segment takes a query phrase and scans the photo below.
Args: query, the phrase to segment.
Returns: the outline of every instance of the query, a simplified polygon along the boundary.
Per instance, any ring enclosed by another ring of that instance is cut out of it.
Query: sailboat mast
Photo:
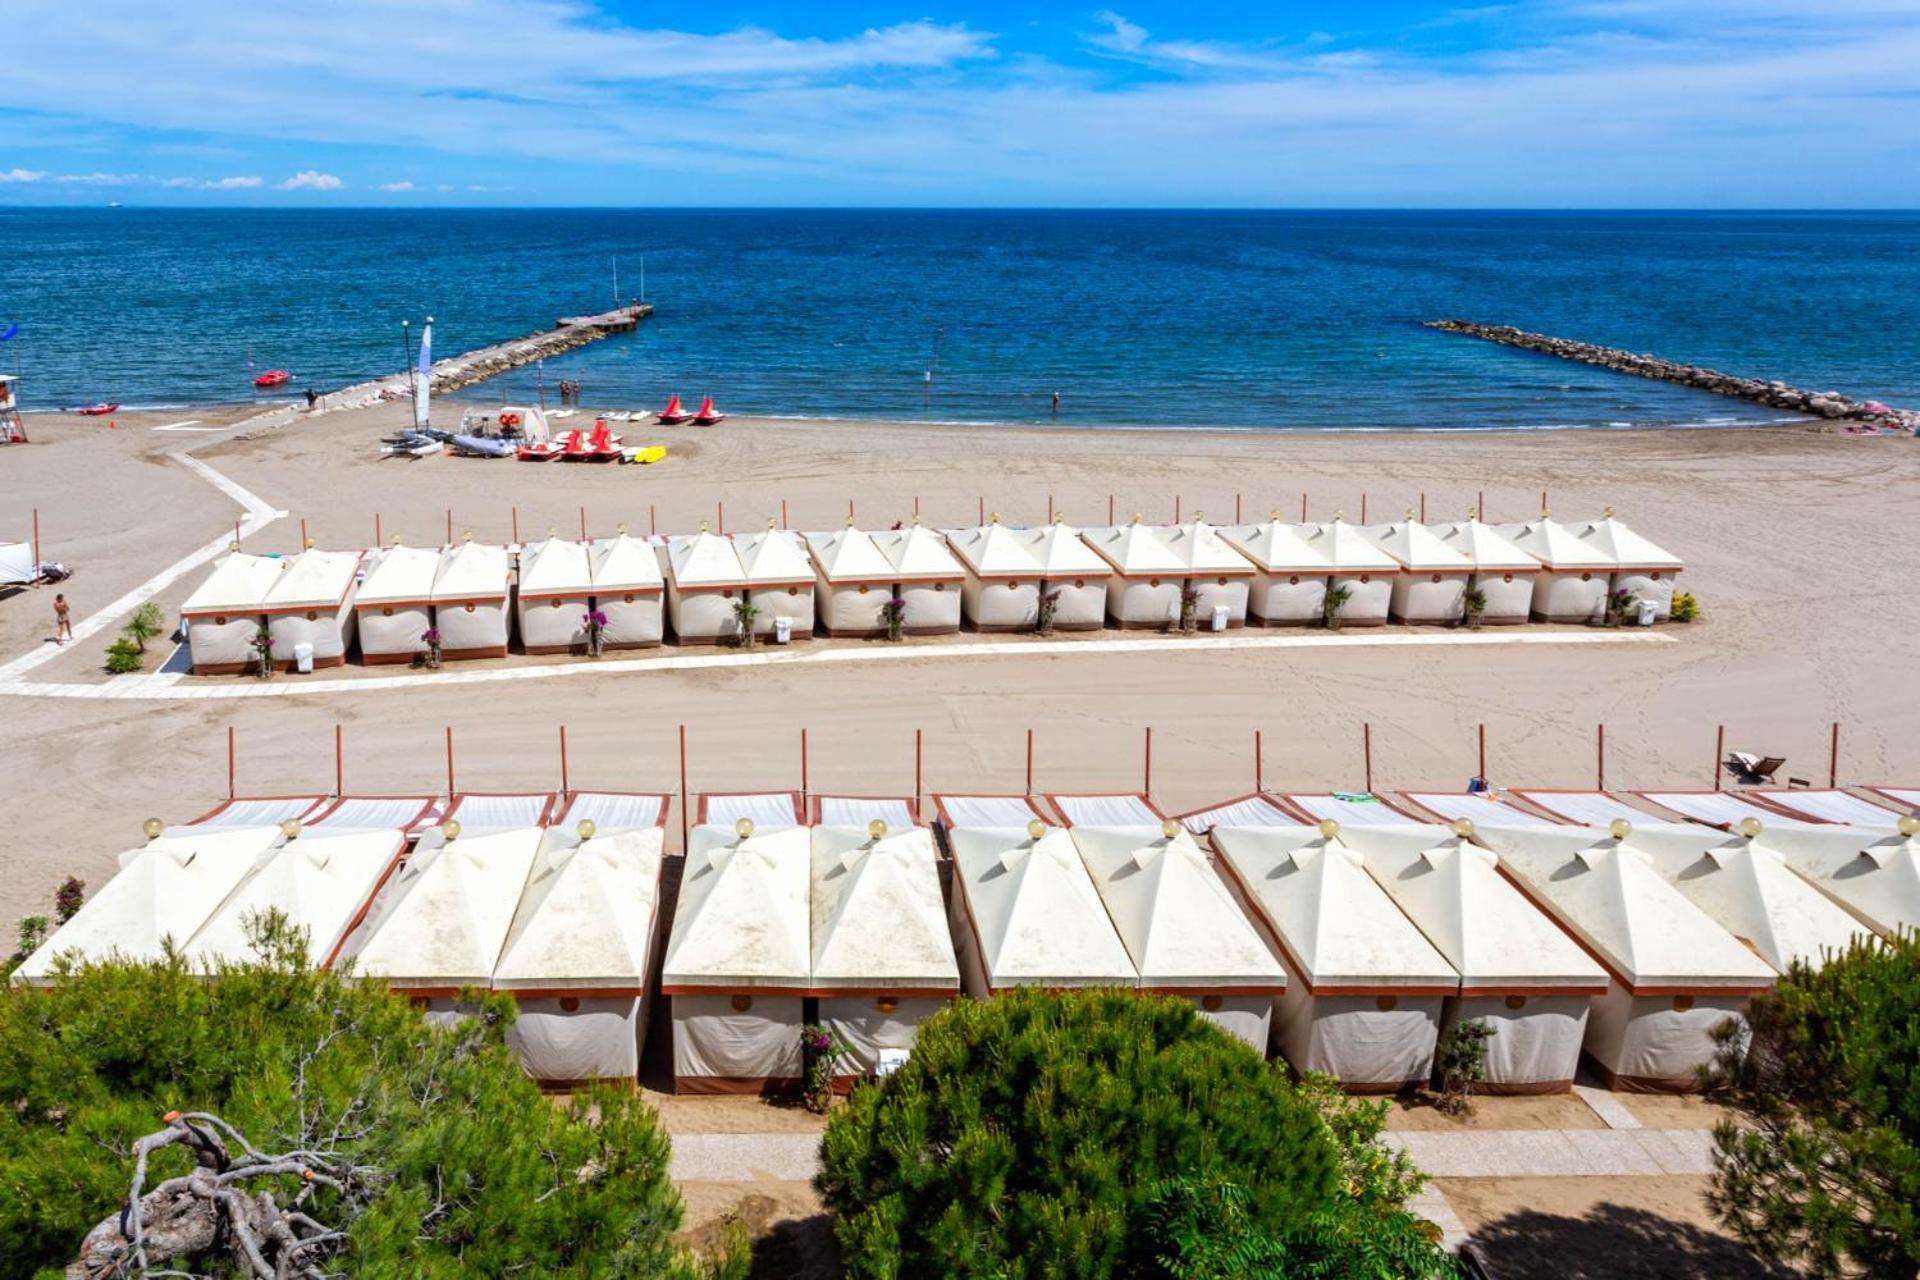
[[[413,352],[410,335],[410,321],[403,319],[402,323],[403,337],[403,352],[404,366],[407,371],[410,393],[417,395],[416,371],[414,367]]]

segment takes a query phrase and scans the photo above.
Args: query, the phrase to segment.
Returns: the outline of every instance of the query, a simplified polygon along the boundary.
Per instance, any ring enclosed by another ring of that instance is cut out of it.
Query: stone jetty
[[[1505,325],[1490,325],[1455,319],[1425,321],[1427,327],[1589,364],[1618,372],[1687,386],[1789,412],[1802,413],[1825,419],[1868,422],[1920,431],[1920,411],[1891,408],[1869,401],[1857,401],[1836,391],[1810,392],[1782,382],[1741,377],[1698,366],[1671,361],[1650,355],[1540,334]]]

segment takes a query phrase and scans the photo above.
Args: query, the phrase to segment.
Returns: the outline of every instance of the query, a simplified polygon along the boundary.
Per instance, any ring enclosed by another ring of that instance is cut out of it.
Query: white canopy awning
[[[1088,825],[1121,827],[1140,826],[1157,829],[1164,817],[1145,796],[1134,794],[1066,795],[1048,794],[1047,801],[1071,826]]]
[[[657,550],[648,540],[622,533],[613,538],[595,542],[590,551],[590,576],[595,592],[654,590],[664,586]]]
[[[278,561],[280,569],[262,601],[267,613],[279,613],[319,609],[334,610],[340,607],[353,589],[362,558],[361,552],[339,552],[308,549],[296,556]]]
[[[806,988],[810,983],[809,908],[810,838],[804,827],[759,830],[742,840],[730,826],[700,825],[691,833],[680,892],[664,963],[662,986],[670,993],[676,988]]]
[[[1307,813],[1316,821],[1333,820],[1345,826],[1390,826],[1406,824],[1414,820],[1380,799],[1365,793],[1341,794],[1284,793],[1281,798]]]
[[[770,793],[708,794],[701,797],[698,821],[703,825],[723,826],[731,830],[742,818],[751,821],[758,830],[770,830],[801,825],[805,819],[799,812],[800,797],[794,792],[774,792]]]
[[[904,989],[958,993],[960,975],[948,926],[931,831],[911,824],[874,839],[865,826],[818,826],[811,831],[810,896],[811,975],[813,987],[851,990]]]
[[[399,829],[327,831],[311,826],[267,855],[194,934],[183,949],[196,972],[209,973],[220,963],[246,963],[258,958],[248,936],[252,922],[269,911],[278,911],[308,936],[308,961],[316,967],[329,964],[363,909],[406,848],[406,838]]]
[[[1616,819],[1623,819],[1636,824],[1658,821],[1651,813],[1604,791],[1547,791],[1515,788],[1510,793],[1545,811],[1575,824],[1603,829]]]
[[[817,823],[821,825],[858,828],[863,831],[875,820],[885,822],[891,831],[899,831],[919,824],[910,801],[900,798],[829,796],[815,797]]]
[[[366,572],[355,598],[356,608],[392,603],[426,603],[432,599],[434,582],[439,566],[441,553],[438,549],[393,546],[386,549],[370,552],[366,561]]]
[[[1138,975],[1067,831],[1051,827],[1036,840],[1021,827],[956,828],[950,833],[959,892],[963,893],[989,985],[995,989],[1021,985],[1052,987],[1137,984]]]
[[[1255,794],[1220,805],[1182,815],[1179,820],[1191,831],[1202,834],[1214,827],[1293,826],[1298,824],[1297,817],[1287,812],[1263,794]]]
[[[1550,820],[1502,802],[1487,794],[1406,792],[1407,799],[1449,821],[1464,818],[1477,824],[1482,822],[1510,826],[1555,826]]]
[[[596,792],[578,792],[573,794],[563,814],[553,825],[575,831],[582,820],[592,821],[600,834],[656,827],[663,823],[667,798],[664,794],[639,794]]]
[[[663,831],[657,826],[596,835],[584,842],[573,829],[554,828],[546,830],[493,972],[492,985],[497,990],[568,990],[641,995],[648,984],[662,862]]]
[[[519,595],[522,600],[585,596],[591,593],[593,586],[589,550],[578,542],[551,536],[530,545],[520,553]]]
[[[1032,821],[1043,817],[1027,796],[935,795],[936,807],[949,827],[1005,827],[1023,829]]]
[[[181,606],[182,615],[189,617],[216,614],[262,612],[267,595],[280,575],[283,559],[235,552],[224,556],[209,575]]]
[[[504,546],[463,541],[443,552],[434,580],[432,598],[435,603],[477,600],[504,600],[509,593],[510,561]]]

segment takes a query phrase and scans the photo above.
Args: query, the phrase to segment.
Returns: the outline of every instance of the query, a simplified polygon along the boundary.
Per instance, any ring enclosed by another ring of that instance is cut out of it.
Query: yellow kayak
[[[667,456],[667,447],[660,445],[651,445],[636,449],[631,455],[629,460],[634,463],[641,464],[650,464],[664,460]]]

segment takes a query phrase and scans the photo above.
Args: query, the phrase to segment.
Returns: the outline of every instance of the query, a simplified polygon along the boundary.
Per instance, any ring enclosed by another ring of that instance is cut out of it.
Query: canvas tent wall
[[[520,553],[517,599],[517,620],[522,647],[527,654],[553,654],[585,650],[587,635],[584,619],[593,606],[592,574],[588,549],[578,542],[556,538],[551,533],[543,541],[529,545]]]
[[[1371,793],[1357,792],[1353,793],[1282,793],[1279,798],[1282,804],[1295,810],[1308,822],[1317,822],[1331,819],[1347,826],[1393,826],[1418,821],[1414,816],[1395,807],[1390,801]]]
[[[1362,858],[1339,838],[1311,827],[1215,827],[1210,838],[1221,857],[1220,866],[1241,904],[1260,922],[1283,959],[1290,979],[1275,1011],[1274,1042],[1295,1070],[1331,1073],[1351,1091],[1391,1092],[1429,1078],[1445,998],[1459,993],[1459,975],[1366,873]]]
[[[1533,620],[1562,623],[1586,623],[1602,618],[1615,562],[1611,555],[1581,539],[1574,530],[1544,515],[1531,522],[1497,525],[1499,534],[1521,551],[1540,562],[1542,567],[1536,579],[1530,613]]]
[[[646,539],[633,537],[622,531],[616,537],[595,542],[590,549],[590,574],[596,608],[607,617],[602,634],[603,645],[610,649],[644,648],[661,645],[664,635],[664,581],[655,547]]]
[[[1355,526],[1348,523],[1337,513],[1332,521],[1302,526],[1307,544],[1330,564],[1329,590],[1343,589],[1349,594],[1337,613],[1342,626],[1377,626],[1387,622],[1392,602],[1394,582],[1401,571],[1398,563]]]
[[[1584,522],[1576,527],[1577,537],[1612,561],[1611,589],[1615,592],[1626,592],[1637,601],[1650,601],[1655,607],[1655,617],[1663,620],[1670,617],[1676,579],[1684,567],[1682,560],[1639,534],[1614,517],[1610,506],[1600,520]]]
[[[1752,994],[1772,987],[1776,972],[1662,877],[1644,852],[1598,828],[1477,827],[1474,840],[1498,854],[1501,873],[1572,935],[1607,969],[1613,982],[1607,994],[1593,1000],[1583,1049],[1609,1087],[1636,1091],[1687,1091],[1696,1087],[1698,1069],[1712,1061],[1718,1050],[1717,1029],[1741,1018]]]
[[[778,618],[790,619],[791,637],[797,641],[812,638],[816,616],[814,571],[799,535],[769,526],[765,531],[733,537],[744,572],[749,597],[758,611],[754,624],[755,635],[772,635]]]
[[[1041,591],[1055,595],[1052,624],[1055,630],[1075,631],[1103,629],[1107,613],[1108,565],[1088,545],[1079,531],[1058,518],[1050,525],[1021,531],[1019,540],[1039,566],[1042,576]]]
[[[1026,985],[1048,988],[1137,985],[1138,976],[1067,830],[1033,820],[1031,826],[955,827],[949,833],[955,883],[949,909],[963,982],[969,995],[984,999],[999,990]]]
[[[1196,625],[1207,629],[1218,612],[1224,609],[1226,628],[1242,627],[1247,619],[1254,568],[1243,554],[1221,537],[1221,532],[1196,515],[1188,523],[1154,529],[1155,535],[1182,565],[1186,588],[1193,593]]]
[[[1418,817],[1428,813],[1445,824],[1464,818],[1477,824],[1486,823],[1508,826],[1555,826],[1560,824],[1526,810],[1505,803],[1495,796],[1485,793],[1458,793],[1402,792],[1402,796]]]
[[[57,979],[55,959],[62,956],[96,962],[115,956],[138,962],[158,961],[168,940],[184,945],[261,859],[286,841],[281,828],[272,825],[168,832],[120,855],[118,871],[80,909],[19,966],[10,979],[16,984],[44,985]]]
[[[363,553],[322,551],[310,548],[296,556],[279,561],[280,570],[264,596],[264,611],[269,629],[272,660],[285,671],[295,668],[298,645],[311,645],[313,667],[342,666],[356,633],[353,599]]]
[[[1252,793],[1220,804],[1178,815],[1177,819],[1190,831],[1202,835],[1216,826],[1250,827],[1255,826],[1293,826],[1299,824],[1300,816],[1284,809],[1265,793]]]
[[[966,576],[962,590],[962,605],[965,618],[982,632],[1002,632],[1031,628],[1038,620],[1041,586],[1045,573],[1022,534],[999,523],[997,513],[989,524],[943,531],[948,547],[965,568]]]
[[[703,529],[696,535],[674,535],[667,540],[666,602],[668,619],[677,640],[684,644],[714,644],[737,639],[741,633],[735,610],[740,600],[747,596],[746,574],[734,542]]]
[[[182,947],[193,972],[211,974],[219,964],[245,964],[258,957],[250,935],[254,921],[269,911],[280,911],[290,925],[306,934],[308,961],[317,967],[329,967],[408,847],[402,830],[329,830],[307,826],[265,855]]]
[[[1481,522],[1475,515],[1466,520],[1433,527],[1442,542],[1466,558],[1473,567],[1470,584],[1482,593],[1486,604],[1479,621],[1489,625],[1518,624],[1528,622],[1541,567],[1540,563],[1491,526]]]
[[[1220,534],[1254,566],[1248,609],[1249,620],[1259,626],[1300,626],[1320,623],[1324,616],[1325,592],[1334,567],[1322,549],[1309,542],[1307,527],[1283,522],[1275,510],[1268,521],[1223,529]]]
[[[443,552],[436,572],[432,594],[436,623],[441,636],[442,656],[449,661],[505,656],[508,650],[511,622],[508,610],[510,587],[510,561],[504,546],[465,541]]]
[[[872,1075],[888,1059],[912,1049],[919,1025],[959,995],[960,977],[942,895],[935,847],[929,829],[911,824],[893,828],[877,818],[868,824],[818,826],[811,830],[810,893],[811,984],[821,1023],[837,1033],[850,1047],[843,1077]]]
[[[236,674],[256,667],[255,639],[265,622],[265,598],[281,571],[278,558],[250,555],[236,551],[225,556],[180,608],[186,623],[193,674]]]
[[[806,534],[806,540],[816,575],[816,607],[821,628],[830,637],[878,637],[887,633],[883,612],[894,591],[896,569],[869,534],[852,526],[851,517],[847,526],[835,532]]]
[[[367,554],[364,577],[353,601],[363,663],[384,664],[408,662],[427,649],[421,635],[434,626],[433,583],[439,567],[440,552],[434,549],[397,545]]]
[[[1475,1087],[1494,1094],[1567,1092],[1575,1078],[1588,1019],[1590,998],[1607,994],[1608,974],[1496,870],[1497,856],[1445,827],[1344,828],[1341,841],[1362,855],[1367,872],[1460,975],[1460,991],[1443,1006],[1442,1030],[1471,1020],[1495,1033],[1485,1042],[1485,1081]]]
[[[809,940],[809,832],[798,826],[752,831],[743,838],[732,826],[700,825],[692,831],[662,974],[662,993],[671,998],[676,1093],[746,1093],[785,1090],[796,1086],[803,1074],[799,1035],[811,972]]]
[[[1274,1000],[1286,991],[1286,974],[1272,948],[1255,929],[1220,875],[1186,829],[1168,819],[1160,825],[1074,826],[1070,834],[1137,973],[1141,990],[1190,998],[1204,1016],[1264,1055],[1271,1037]]]
[[[803,798],[799,792],[781,791],[775,792],[706,793],[697,797],[694,821],[698,824],[732,828],[742,819],[750,821],[759,829],[765,830],[804,825],[806,821]]]
[[[1069,827],[1080,825],[1157,828],[1167,816],[1142,793],[1107,793],[1074,795],[1050,794],[1045,797],[1048,803]]]
[[[1177,623],[1186,572],[1181,560],[1161,541],[1153,527],[1141,524],[1137,512],[1131,524],[1083,530],[1082,537],[1107,565],[1106,609],[1114,626],[1123,629],[1161,629]]]
[[[1876,931],[1888,937],[1901,930],[1920,930],[1920,842],[1913,833],[1920,832],[1920,819],[1902,818],[1894,830],[1837,827],[1764,829],[1756,843],[1781,855],[1787,866]]]
[[[635,1080],[652,1005],[647,990],[658,923],[664,833],[658,825],[603,833],[576,823],[546,829],[492,975],[492,988],[513,994],[519,1015],[506,1036],[529,1076],[548,1084],[571,1084],[591,1079]]]
[[[916,801],[906,797],[886,797],[815,795],[812,800],[811,819],[814,824],[865,829],[874,820],[885,822],[890,829],[896,831],[919,824]]]
[[[899,595],[903,603],[903,631],[911,635],[953,634],[960,629],[966,571],[937,532],[919,525],[917,519],[906,528],[874,534],[874,543],[894,566]]]
[[[1433,529],[1413,519],[1411,512],[1399,522],[1364,527],[1363,532],[1398,564],[1401,571],[1393,577],[1389,602],[1389,619],[1410,624],[1451,624],[1463,620],[1465,596],[1475,567],[1464,553],[1444,541]]]

